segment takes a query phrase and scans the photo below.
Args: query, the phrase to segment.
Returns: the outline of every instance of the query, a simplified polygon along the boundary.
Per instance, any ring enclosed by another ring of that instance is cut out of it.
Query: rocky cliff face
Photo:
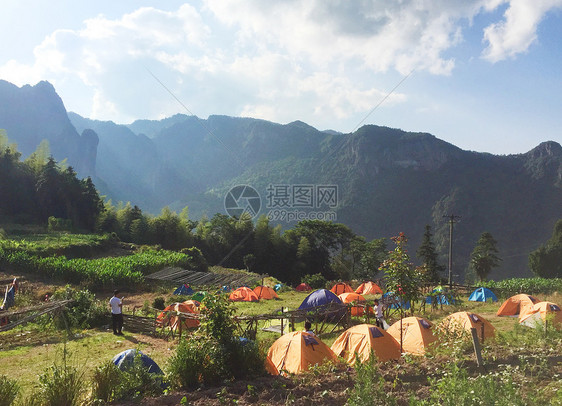
[[[80,136],[68,118],[67,112],[62,101],[51,84],[44,81],[40,82],[34,86],[26,85],[20,88],[8,82],[0,80],[0,128],[5,129],[10,140],[18,144],[18,149],[24,157],[32,153],[43,139],[48,140],[51,153],[58,162],[68,158],[69,165],[73,166],[77,173],[82,177],[95,175],[95,163],[97,143],[97,135],[90,133]]]

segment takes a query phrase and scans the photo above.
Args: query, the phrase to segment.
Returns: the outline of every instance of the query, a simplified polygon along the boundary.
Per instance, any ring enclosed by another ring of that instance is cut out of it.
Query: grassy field
[[[38,376],[55,363],[60,363],[66,353],[68,362],[79,369],[84,375],[84,379],[89,381],[93,370],[125,349],[134,348],[141,350],[149,355],[165,370],[169,359],[178,343],[177,338],[162,339],[128,332],[126,325],[124,337],[115,337],[107,327],[100,329],[76,330],[69,336],[64,332],[34,324],[29,324],[0,334],[0,362],[4,371],[9,371],[10,377],[18,380],[24,394],[32,393],[38,382]],[[498,344],[486,343],[483,352],[491,358],[495,357],[496,348],[505,347],[507,342],[517,341],[521,335],[521,344],[517,350],[526,352],[525,345],[536,346],[529,352],[536,355],[539,333],[526,333],[532,329],[521,329],[516,318],[495,316],[501,302],[494,303],[481,303],[469,302],[467,296],[455,305],[434,309],[427,305],[425,313],[416,315],[424,317],[436,323],[449,314],[465,310],[477,313],[492,323],[503,337]],[[236,315],[250,315],[273,314],[280,312],[282,308],[286,310],[296,310],[309,293],[291,290],[279,293],[280,300],[263,300],[257,303],[238,302],[233,304]],[[127,292],[125,312],[130,312],[134,306],[139,306],[146,302],[151,303],[155,297],[163,297],[168,304],[176,299],[172,294],[173,289],[159,289],[152,292]],[[267,348],[281,334],[263,331],[262,328],[279,323],[277,322],[260,322],[257,337],[263,348]],[[538,299],[562,304],[562,295],[554,293],[547,295],[536,295]],[[326,344],[331,345],[340,333],[336,332],[321,337]],[[366,321],[365,317],[353,317],[352,322],[357,325]],[[394,313],[386,320],[390,324],[397,320],[398,314]],[[303,321],[295,323],[295,330],[303,330]],[[552,350],[558,357],[562,356],[562,348]],[[377,296],[367,296],[368,301],[373,299]],[[468,358],[473,357],[468,350]],[[105,302],[107,297],[99,298]]]

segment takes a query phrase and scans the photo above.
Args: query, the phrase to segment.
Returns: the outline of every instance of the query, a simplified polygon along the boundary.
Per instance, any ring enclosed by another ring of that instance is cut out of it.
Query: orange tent
[[[241,287],[230,293],[229,299],[232,301],[240,301],[255,302],[259,301],[259,298],[253,290],[247,287]]]
[[[340,283],[337,283],[330,289],[332,293],[336,294],[334,295],[339,295],[343,293],[348,293],[346,292],[354,293],[354,290],[347,284],[343,282],[338,282]]]
[[[436,341],[437,341],[437,337],[432,333],[433,324],[425,319],[417,317],[409,317],[402,319],[402,347],[404,352],[416,355],[423,355],[430,345]],[[401,327],[400,319],[387,329],[387,333],[393,336],[400,345]]]
[[[399,359],[401,356],[399,343],[389,334],[381,328],[368,324],[361,324],[350,328],[341,334],[334,342],[331,347],[336,355],[344,357],[349,365],[355,365],[358,356],[361,363],[368,360],[372,350],[379,361],[383,362],[392,359]]]
[[[366,302],[366,299],[362,295],[352,292],[348,292],[338,295],[338,296],[343,303]],[[360,316],[364,314],[365,308],[357,306],[353,306],[351,309],[351,316]],[[368,309],[372,312],[370,308]]]
[[[368,281],[370,282],[365,282],[360,285],[355,291],[356,293],[365,295],[370,294],[374,295],[377,294],[383,294],[382,290],[376,283],[372,282]]]
[[[306,371],[309,367],[317,364],[319,365],[331,360],[336,361],[337,357],[330,348],[317,337],[311,334],[301,331],[297,331],[283,335],[273,343],[268,352],[267,356],[279,373],[287,372],[297,374]]]
[[[500,307],[497,313],[497,316],[512,316],[526,313],[532,310],[534,304],[538,303],[537,299],[529,295],[525,294],[518,294],[507,299]]]
[[[277,294],[274,289],[266,286],[258,286],[253,289],[253,290],[256,295],[257,295],[258,299],[268,299],[266,300],[275,299],[279,299],[278,295]]]
[[[159,326],[169,326],[174,331],[180,328],[180,324],[182,319],[177,313],[196,314],[200,314],[199,307],[200,305],[198,301],[189,300],[182,303],[175,303],[168,306],[158,315],[156,321]],[[192,318],[183,318],[183,321],[182,328],[191,328],[199,326],[199,320]]]
[[[479,315],[471,312],[462,311],[451,314],[442,320],[440,327],[450,331],[468,331],[470,334],[471,328],[475,328],[480,339],[482,339],[482,331],[484,331],[484,339],[495,337],[495,327],[488,321]]]
[[[309,285],[305,283],[301,283],[294,289],[297,291],[312,291],[312,289]]]
[[[554,324],[558,329],[562,329],[562,309],[555,303],[545,301],[534,304],[532,309],[523,314],[520,314],[520,324],[526,325],[532,327],[536,327],[538,324],[542,324],[546,320]]]

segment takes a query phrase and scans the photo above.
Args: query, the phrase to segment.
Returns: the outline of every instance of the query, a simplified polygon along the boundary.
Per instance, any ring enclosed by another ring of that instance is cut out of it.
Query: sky
[[[411,131],[428,132],[463,149],[498,154],[524,153],[547,139],[562,143],[562,0],[203,0],[197,1],[95,0],[0,0],[0,78],[21,86],[46,80],[53,84],[68,110],[89,118],[126,124],[138,119],[161,119],[177,113],[192,114],[204,119],[213,114],[259,118],[283,124],[300,120],[322,131],[328,129],[348,133],[367,123]]]

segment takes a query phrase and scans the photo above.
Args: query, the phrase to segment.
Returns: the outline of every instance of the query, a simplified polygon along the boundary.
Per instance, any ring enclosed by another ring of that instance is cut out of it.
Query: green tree
[[[388,291],[392,291],[396,295],[404,302],[412,302],[420,297],[420,286],[421,274],[418,268],[415,268],[411,262],[406,248],[407,242],[407,237],[402,233],[398,234],[400,235],[390,238],[396,245],[395,249],[388,253],[388,258],[382,263],[380,268],[385,274],[385,280]]]
[[[480,237],[471,255],[470,262],[470,267],[476,274],[481,281],[484,281],[493,268],[499,266],[501,259],[498,255],[497,242],[489,232],[484,232]]]
[[[562,278],[562,219],[559,219],[555,224],[552,236],[543,246],[541,246],[536,250],[530,253],[529,258],[529,266],[535,275],[546,278]]]
[[[416,253],[417,257],[422,260],[426,273],[427,280],[433,282],[439,282],[441,273],[445,270],[445,266],[438,263],[438,255],[432,238],[433,236],[430,225],[426,225],[422,241]]]

